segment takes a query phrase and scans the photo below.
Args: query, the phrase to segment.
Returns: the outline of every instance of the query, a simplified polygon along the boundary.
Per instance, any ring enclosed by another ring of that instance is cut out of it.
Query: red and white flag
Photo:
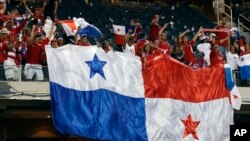
[[[126,32],[126,27],[125,26],[117,25],[113,25],[113,28],[115,36],[115,44],[120,45],[124,44],[125,40]]]

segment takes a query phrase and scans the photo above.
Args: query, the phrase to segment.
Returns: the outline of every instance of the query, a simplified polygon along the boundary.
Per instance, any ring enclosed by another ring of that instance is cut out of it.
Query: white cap
[[[1,33],[9,34],[10,33],[7,28],[2,28],[2,30],[0,32]]]

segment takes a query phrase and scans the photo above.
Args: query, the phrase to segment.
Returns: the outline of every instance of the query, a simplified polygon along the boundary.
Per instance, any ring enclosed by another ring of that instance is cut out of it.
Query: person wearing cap
[[[0,29],[0,33],[3,37],[3,41],[2,42],[6,41],[7,39],[7,35],[10,34],[10,33],[7,28],[4,27],[4,29],[3,27],[1,31]]]
[[[195,57],[193,53],[193,47],[195,42],[199,35],[202,30],[202,27],[200,27],[198,31],[195,35],[191,41],[188,41],[188,39],[186,35],[186,34],[191,31],[188,30],[186,31],[179,35],[179,36],[178,40],[180,45],[185,47],[183,48],[184,54],[185,64],[189,65],[192,60],[196,58]]]
[[[208,63],[207,62],[204,58],[205,54],[202,52],[200,52],[197,57],[193,60],[192,59],[191,63],[188,65],[195,69],[204,68],[208,67]]]
[[[59,37],[57,41],[58,46],[60,47],[64,45],[64,39],[61,37]]]
[[[224,60],[223,56],[220,52],[220,50],[218,44],[212,44],[211,48],[210,57],[210,65],[211,67],[216,66],[223,66],[224,62]]]
[[[131,35],[128,39],[128,41],[122,46],[123,52],[128,54],[135,55],[136,55],[135,52],[135,48],[134,39]]]
[[[86,46],[84,47],[88,46],[92,46],[91,45],[89,42],[87,35],[85,34],[80,35],[80,40],[78,40],[78,38],[79,32],[81,28],[80,25],[77,29],[77,32],[75,33],[74,40],[74,44],[80,46]]]
[[[211,45],[208,41],[208,37],[206,37],[205,33],[201,33],[201,35],[199,37],[200,41],[198,45],[197,44],[197,49],[199,52],[203,52],[205,54],[204,58],[207,62],[209,66],[210,64],[210,62],[209,55],[211,51],[211,49],[210,51]]]

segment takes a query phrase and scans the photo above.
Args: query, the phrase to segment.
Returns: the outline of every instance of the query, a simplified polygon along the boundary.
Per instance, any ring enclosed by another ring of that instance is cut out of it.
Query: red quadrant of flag
[[[224,69],[223,67],[205,68],[207,69],[196,70],[181,63],[167,55],[163,55],[159,57],[152,59],[148,61],[147,68],[143,70],[143,74],[145,93],[145,98],[168,98],[180,100],[188,102],[202,102],[229,97],[229,91],[227,90],[225,84]]]

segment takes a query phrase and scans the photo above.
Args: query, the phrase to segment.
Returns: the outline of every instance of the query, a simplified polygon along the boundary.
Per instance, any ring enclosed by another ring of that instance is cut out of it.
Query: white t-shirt
[[[209,57],[211,50],[210,49],[211,47],[210,43],[202,43],[197,45],[197,49],[199,52],[203,52],[205,54],[204,58],[207,62],[209,66],[210,64],[210,57]]]
[[[134,44],[130,46],[126,43],[125,48],[125,50],[123,47],[123,52],[126,53],[128,53],[132,55],[135,55],[135,48]]]
[[[227,63],[231,66],[232,70],[237,70],[238,68],[238,64],[237,63],[239,58],[238,54],[232,54],[231,52],[227,52],[226,56],[227,62]]]

